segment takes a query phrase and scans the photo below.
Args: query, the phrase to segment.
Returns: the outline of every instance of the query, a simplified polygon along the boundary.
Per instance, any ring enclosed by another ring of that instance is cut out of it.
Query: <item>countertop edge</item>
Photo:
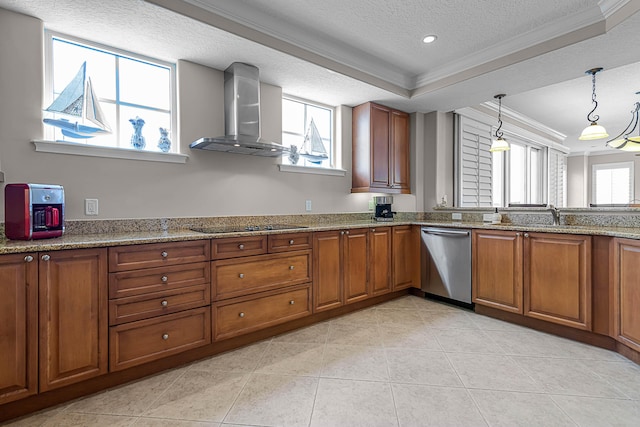
[[[478,222],[470,222],[450,221],[446,222],[430,221],[413,221],[373,222],[374,221],[314,225],[308,225],[307,228],[287,230],[242,232],[209,234],[186,230],[174,230],[154,232],[143,232],[112,234],[83,234],[67,235],[57,238],[25,241],[15,240],[6,240],[0,241],[0,254],[18,254],[22,253],[103,247],[123,246],[127,245],[214,239],[243,237],[260,235],[302,233],[362,228],[374,228],[407,225],[429,226],[455,228],[515,231],[569,234],[616,237],[634,239],[640,239],[640,228],[608,227],[597,227],[562,225],[558,226],[548,225],[516,225],[507,223],[499,224],[493,224]]]

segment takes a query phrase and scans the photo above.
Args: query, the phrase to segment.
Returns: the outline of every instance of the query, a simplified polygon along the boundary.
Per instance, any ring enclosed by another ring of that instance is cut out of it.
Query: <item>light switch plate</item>
[[[311,212],[312,210],[312,201],[310,200],[306,200],[305,203],[305,209],[307,212]]]
[[[85,199],[85,215],[98,215],[99,210],[98,207],[98,199]]]

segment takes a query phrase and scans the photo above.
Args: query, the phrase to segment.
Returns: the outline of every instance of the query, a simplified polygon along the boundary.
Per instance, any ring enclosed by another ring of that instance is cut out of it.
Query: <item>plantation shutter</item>
[[[459,158],[458,183],[458,207],[492,207],[492,155],[489,150],[491,145],[491,126],[464,116],[458,116],[458,154]]]
[[[566,182],[567,160],[566,154],[560,151],[551,148],[549,149],[548,172],[548,180],[549,184],[548,193],[548,203],[558,207],[565,207],[566,203]]]

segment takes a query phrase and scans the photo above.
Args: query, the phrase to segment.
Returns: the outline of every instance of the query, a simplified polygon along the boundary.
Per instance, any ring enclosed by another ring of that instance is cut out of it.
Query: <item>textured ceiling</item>
[[[634,47],[640,45],[640,0],[523,0],[506,2],[502,0],[404,0],[322,0],[147,0],[0,0],[0,7],[41,18],[49,29],[169,61],[183,59],[220,69],[235,61],[251,62],[260,68],[262,80],[282,87],[285,93],[334,105],[353,105],[372,100],[409,111],[447,111],[492,100],[495,93],[508,93],[502,104],[568,135],[566,143],[574,151],[592,151],[602,148],[602,144],[590,147],[576,141],[577,134],[587,124],[585,118],[590,106],[590,79],[582,73],[587,69],[600,65],[606,70],[598,76],[598,98],[601,103],[601,121],[613,134],[625,127],[640,84],[637,80],[640,55]],[[422,35],[438,34],[438,41],[430,46],[421,44]]]

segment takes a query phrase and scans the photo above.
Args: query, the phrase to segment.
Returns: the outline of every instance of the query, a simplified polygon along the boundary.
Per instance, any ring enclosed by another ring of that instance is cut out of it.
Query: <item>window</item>
[[[621,204],[627,204],[631,202],[633,198],[634,190],[633,182],[634,178],[634,173],[633,162],[623,162],[619,163],[596,164],[592,165],[592,204],[602,205]]]
[[[508,186],[509,190],[507,203],[520,204],[539,204],[544,203],[543,184],[544,163],[543,160],[543,148],[518,140],[513,135],[509,140],[511,149],[505,153],[498,153],[498,155],[504,155],[506,165],[509,171],[508,175],[509,179]],[[493,186],[505,187],[505,183],[498,184],[497,181]]]
[[[282,103],[283,131],[282,140],[284,147],[291,147],[291,152],[284,155],[282,161],[282,165],[293,165],[320,168],[336,168],[336,148],[334,142],[334,109],[335,108],[290,97],[284,97]]]
[[[47,139],[101,147],[122,148],[132,148],[142,151],[159,151],[177,152],[175,102],[175,69],[174,65],[65,36],[47,33],[46,91],[47,99],[44,116],[46,122]],[[162,138],[161,128],[166,131],[166,138]]]

